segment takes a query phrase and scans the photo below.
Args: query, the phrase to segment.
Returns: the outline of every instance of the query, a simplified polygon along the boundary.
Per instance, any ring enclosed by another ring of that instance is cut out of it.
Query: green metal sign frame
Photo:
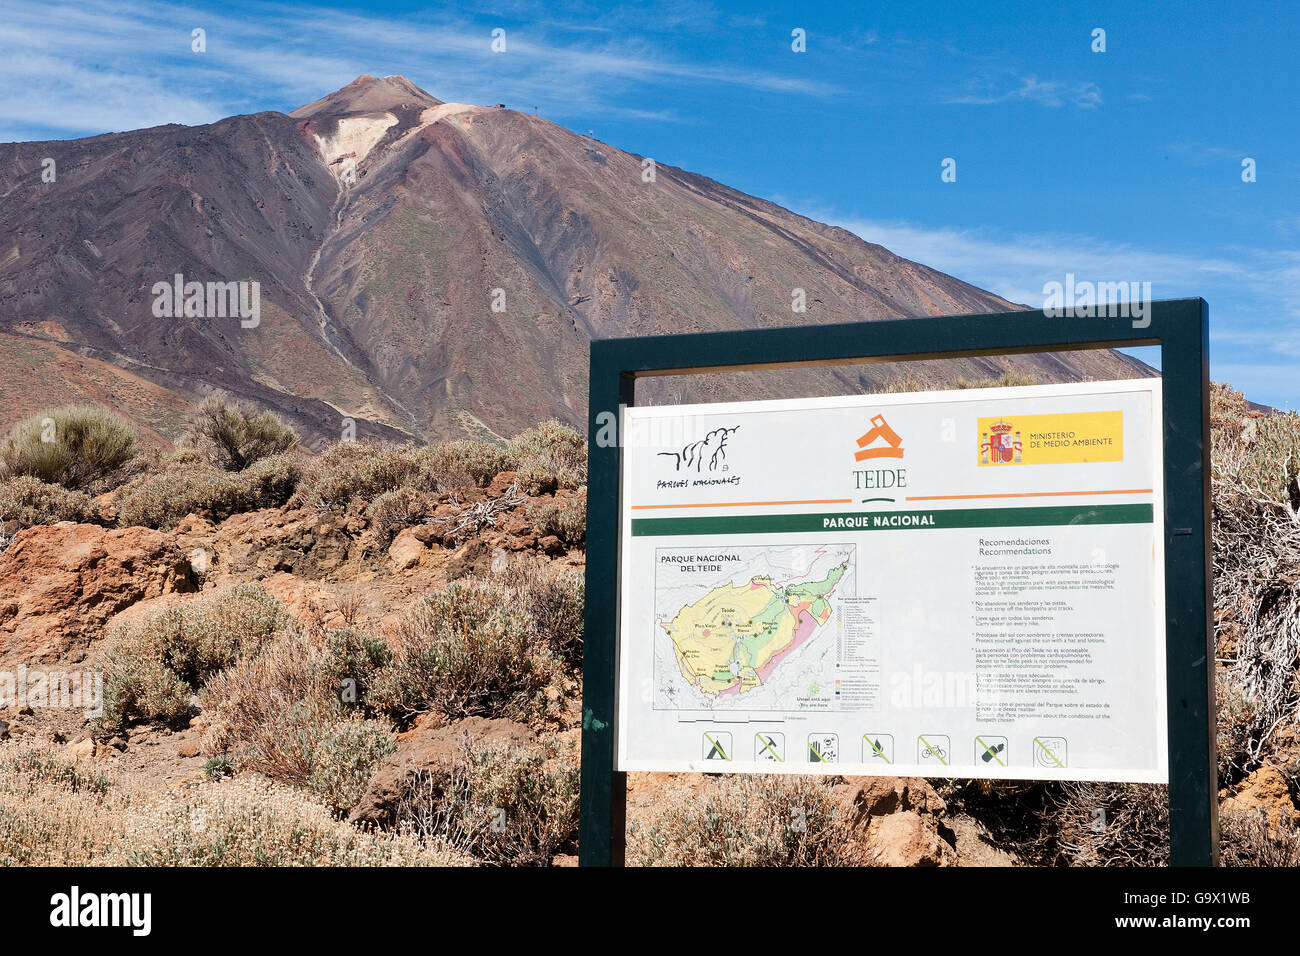
[[[1172,866],[1215,865],[1219,858],[1210,540],[1208,306],[1201,298],[1151,302],[1147,324],[1139,327],[1128,317],[1060,318],[1033,311],[592,341],[590,363],[588,512],[579,863],[600,866],[623,865],[625,849],[626,774],[615,771],[617,698],[621,441],[597,441],[624,406],[633,406],[636,378],[653,376],[1157,345],[1162,348],[1165,564],[1170,834]]]

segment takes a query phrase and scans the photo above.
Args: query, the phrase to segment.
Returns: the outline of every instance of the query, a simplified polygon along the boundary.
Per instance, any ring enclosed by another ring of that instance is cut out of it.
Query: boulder
[[[428,550],[425,543],[418,536],[413,528],[404,528],[394,539],[388,550],[389,564],[393,572],[402,572],[416,567]]]
[[[957,859],[954,834],[944,821],[947,805],[925,778],[866,777],[850,778],[834,787],[833,792],[840,805],[850,814],[857,832],[863,835],[861,841],[868,861],[877,865],[896,866],[932,866],[953,865]]]
[[[1287,780],[1275,766],[1264,766],[1251,773],[1230,792],[1226,791],[1221,792],[1221,810],[1222,814],[1247,813],[1263,813],[1271,828],[1279,825],[1300,823],[1300,813],[1292,801]]]
[[[910,810],[893,813],[873,819],[867,831],[866,848],[870,860],[877,865],[907,867],[938,866],[953,865],[956,861],[956,851],[945,836],[945,830],[934,816]]]
[[[96,525],[63,522],[26,529],[0,555],[0,664],[48,663],[83,654],[92,641],[102,636],[109,618],[136,602],[164,594],[196,591],[197,586],[189,558],[171,534],[144,528],[107,529]]]

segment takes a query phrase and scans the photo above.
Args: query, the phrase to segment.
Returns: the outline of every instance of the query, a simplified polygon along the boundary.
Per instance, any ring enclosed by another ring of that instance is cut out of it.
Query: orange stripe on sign
[[[1152,494],[1154,489],[1142,489],[1097,490],[1087,491],[1061,491],[989,494],[950,495],[930,496],[909,496],[904,500],[913,501],[992,499],[997,498],[1019,498],[1061,496],[1096,495],[1139,494]]]
[[[759,507],[793,505],[811,505],[852,503],[852,499],[830,499],[775,501],[708,503],[665,504],[635,505],[631,506],[632,510],[647,509],[706,508],[747,507]]]

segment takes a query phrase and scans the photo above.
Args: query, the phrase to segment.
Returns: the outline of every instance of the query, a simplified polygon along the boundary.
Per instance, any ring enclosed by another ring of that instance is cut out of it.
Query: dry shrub
[[[81,769],[56,756],[25,743],[10,741],[0,744],[0,866],[75,866],[103,860],[123,835],[120,828],[121,815],[130,801],[112,785],[108,778],[93,770]]]
[[[421,771],[409,776],[397,810],[396,829],[417,835],[423,841],[442,843],[490,864],[509,866],[549,866],[557,854],[575,851],[578,825],[579,763],[574,743],[545,739],[538,751],[504,748],[482,748],[462,739],[457,759],[446,769]]]
[[[1093,782],[1063,782],[1043,787],[1044,800],[1040,822],[1042,831],[1036,851],[1046,854],[1045,862],[1084,866],[1167,866],[1169,855],[1169,819],[1167,787],[1160,785]]]
[[[403,487],[382,493],[376,497],[366,510],[381,545],[386,544],[404,527],[420,523],[433,514],[438,502],[435,495],[408,487]]]
[[[419,468],[420,485],[430,490],[447,491],[469,486],[486,486],[500,472],[510,470],[512,459],[505,446],[489,442],[465,439],[437,443],[416,451],[414,456]]]
[[[471,580],[456,582],[418,601],[400,620],[393,632],[394,657],[377,677],[369,702],[401,720],[423,713],[435,711],[453,719],[467,716],[522,717],[544,708],[543,693],[555,672],[555,658],[548,647],[531,647],[532,623],[526,611],[511,601],[509,593],[488,582]]]
[[[263,459],[286,452],[297,445],[299,440],[293,429],[270,411],[259,412],[214,396],[206,399],[197,407],[188,423],[183,443],[195,449],[210,463],[226,471],[238,472]]]
[[[958,389],[971,389],[1005,387],[1016,387],[1031,386],[1041,384],[1040,380],[1032,374],[1009,371],[996,376],[973,379],[959,378],[953,383],[952,387]]]
[[[352,631],[327,635],[323,641],[294,629],[279,634],[256,652],[208,680],[202,696],[203,753],[229,757],[235,772],[248,770],[306,789],[334,811],[346,810],[356,803],[378,764],[394,750],[395,742],[388,722],[366,718],[356,704],[357,696],[342,689],[339,674],[354,674],[366,664],[375,670],[379,663],[360,659],[375,649]]]
[[[121,488],[115,496],[119,525],[140,526],[169,530],[191,513],[206,514],[217,522],[237,513],[283,506],[293,494],[301,477],[302,465],[292,453],[260,459],[242,472],[232,473],[196,459],[193,454],[183,453],[163,460],[155,471],[141,476]]]
[[[706,794],[683,793],[669,799],[654,824],[631,823],[628,829],[628,861],[637,866],[759,866],[776,867],[858,865],[853,825],[820,778],[782,775],[738,775],[711,780]]]
[[[1250,812],[1237,812],[1222,814],[1220,849],[1222,866],[1278,867],[1300,867],[1300,828],[1291,820],[1280,820],[1271,824],[1262,811]]]
[[[1300,461],[1300,414],[1251,417],[1239,392],[1216,384],[1211,395],[1214,593],[1218,645],[1239,700],[1228,699],[1233,738],[1223,769],[1226,783],[1235,781],[1261,764],[1272,751],[1275,731],[1296,720],[1300,694],[1296,671],[1300,664],[1300,488],[1295,487]]]
[[[121,418],[106,409],[92,406],[67,406],[48,411],[22,422],[0,444],[0,477],[27,475],[71,489],[107,490],[113,478],[134,457],[136,441],[132,428]]]
[[[546,475],[552,477],[559,487],[575,489],[585,486],[587,479],[587,442],[578,432],[555,420],[550,420],[518,435],[509,442],[508,451],[516,470],[522,474],[527,471],[532,476]],[[525,488],[528,494],[538,494]]]
[[[0,522],[16,521],[22,528],[61,521],[73,521],[83,523],[103,523],[103,516],[95,500],[83,492],[68,490],[59,485],[46,483],[34,477],[25,475],[0,481]]]
[[[566,543],[572,545],[580,544],[585,540],[586,517],[586,497],[573,497],[542,505],[530,506],[526,512],[527,519],[542,533],[554,535]]]
[[[585,600],[585,579],[581,572],[558,568],[539,558],[522,558],[511,564],[499,580],[498,586],[509,592],[512,602],[527,614],[533,634],[532,646],[548,646],[558,658],[571,668],[580,666],[582,659]]]
[[[420,841],[409,834],[364,832],[331,817],[329,810],[302,794],[246,777],[206,783],[176,791],[147,788],[128,778],[83,768],[27,744],[0,742],[0,865],[57,866],[347,866],[473,865],[473,860],[435,840]]]
[[[418,470],[413,450],[371,442],[341,442],[332,446],[307,466],[291,505],[323,511],[346,508],[354,499],[370,503],[384,493],[409,485],[414,486]]]
[[[108,640],[103,662],[105,674],[103,723],[110,728],[137,718],[170,722],[180,721],[190,712],[190,697],[206,679],[236,662],[241,656],[254,653],[278,634],[294,631],[297,626],[278,602],[257,585],[243,584],[203,594],[115,632]]]

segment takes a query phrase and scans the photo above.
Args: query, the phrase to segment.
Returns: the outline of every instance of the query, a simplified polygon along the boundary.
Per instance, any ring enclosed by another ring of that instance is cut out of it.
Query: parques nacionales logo
[[[737,431],[739,426],[716,428],[707,433],[703,438],[685,445],[680,451],[668,452],[659,452],[657,456],[671,458],[676,472],[691,471],[696,473],[726,471],[730,470],[726,463],[726,447],[731,435]]]

